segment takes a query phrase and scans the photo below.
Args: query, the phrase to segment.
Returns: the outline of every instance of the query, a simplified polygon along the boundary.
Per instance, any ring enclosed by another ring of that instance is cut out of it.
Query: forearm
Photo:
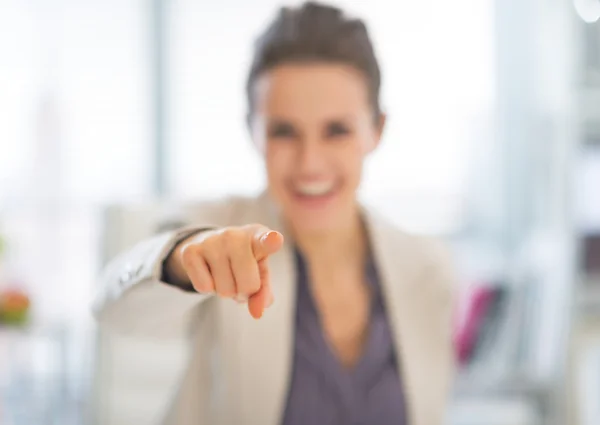
[[[109,263],[105,269],[100,282],[101,287],[94,304],[94,312],[101,324],[109,326],[123,333],[152,336],[172,335],[187,332],[188,310],[207,297],[202,295],[184,291],[179,287],[163,280],[163,265],[178,242],[205,229],[199,228],[189,228],[156,236],[142,242]]]

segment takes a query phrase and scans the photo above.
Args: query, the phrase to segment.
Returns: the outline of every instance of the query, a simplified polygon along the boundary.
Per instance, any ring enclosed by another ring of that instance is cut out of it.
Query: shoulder
[[[399,229],[400,238],[407,239],[413,248],[415,259],[423,271],[436,272],[442,274],[448,273],[452,268],[453,261],[451,251],[448,245],[442,239],[433,237],[407,233]]]
[[[441,239],[423,235],[413,234],[397,229],[394,236],[398,244],[405,244],[410,247],[411,252],[410,256],[418,275],[424,280],[443,286],[447,289],[451,289],[454,284],[455,277],[454,266],[454,261],[450,247]]]
[[[410,276],[410,281],[416,284],[423,290],[427,288],[433,289],[436,293],[449,296],[455,292],[456,286],[456,275],[454,266],[455,262],[450,247],[442,239],[429,236],[412,233],[397,226],[386,218],[375,212],[368,212],[373,244],[383,266],[388,269],[395,275]]]

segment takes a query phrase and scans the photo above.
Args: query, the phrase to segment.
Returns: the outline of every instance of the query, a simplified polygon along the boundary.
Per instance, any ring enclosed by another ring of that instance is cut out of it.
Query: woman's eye
[[[329,137],[335,137],[344,136],[350,133],[350,129],[345,125],[342,123],[332,123],[327,126],[326,132],[326,136]]]
[[[293,126],[289,124],[285,123],[279,123],[281,124],[276,124],[272,126],[269,132],[269,138],[292,138],[296,136],[296,132]]]

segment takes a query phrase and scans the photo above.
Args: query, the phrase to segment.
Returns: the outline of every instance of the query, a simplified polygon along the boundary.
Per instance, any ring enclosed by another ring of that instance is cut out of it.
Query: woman
[[[124,332],[157,336],[188,334],[193,346],[187,371],[165,423],[173,424],[375,424],[442,425],[453,362],[450,329],[452,275],[442,252],[433,242],[403,233],[356,201],[364,159],[379,145],[385,121],[379,105],[380,70],[364,23],[347,17],[338,9],[309,2],[297,8],[284,8],[259,39],[247,83],[248,122],[253,142],[264,157],[269,191],[257,199],[236,198],[201,205],[194,223],[183,229],[147,240],[111,263],[104,275],[105,289],[98,301],[97,314],[102,322]]]

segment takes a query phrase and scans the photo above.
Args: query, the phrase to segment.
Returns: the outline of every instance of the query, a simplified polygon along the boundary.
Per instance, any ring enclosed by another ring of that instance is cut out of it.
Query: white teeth
[[[297,185],[296,188],[301,195],[313,196],[317,196],[326,194],[332,190],[334,186],[334,182],[316,182],[312,183]]]

